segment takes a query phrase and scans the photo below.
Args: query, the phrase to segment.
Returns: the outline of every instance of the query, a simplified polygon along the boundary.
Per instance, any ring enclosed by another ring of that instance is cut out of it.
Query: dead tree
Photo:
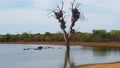
[[[72,14],[71,19],[71,24],[68,32],[64,29],[66,29],[66,24],[64,14],[63,8],[64,6],[64,2],[62,2],[62,6],[61,7],[58,5],[57,4],[57,9],[51,10],[49,11],[52,11],[54,13],[54,17],[57,19],[60,24],[60,26],[63,32],[64,39],[66,44],[66,48],[65,59],[63,68],[66,68],[67,64],[68,61],[71,68],[72,64],[70,60],[70,39],[73,33],[74,35],[75,31],[73,28],[75,25],[75,23],[79,20],[77,19],[82,19],[83,18],[83,14],[78,10],[78,7],[81,5],[79,3],[75,3],[75,0],[71,3],[71,10]]]

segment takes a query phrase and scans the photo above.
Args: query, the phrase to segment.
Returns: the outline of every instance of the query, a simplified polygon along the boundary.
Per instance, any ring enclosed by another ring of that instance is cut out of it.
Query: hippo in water
[[[37,49],[39,50],[40,48],[40,50],[44,48],[41,46],[40,45]]]
[[[40,50],[44,48],[41,46],[38,47],[33,49],[36,50]]]
[[[25,48],[22,50],[30,50],[32,48]]]

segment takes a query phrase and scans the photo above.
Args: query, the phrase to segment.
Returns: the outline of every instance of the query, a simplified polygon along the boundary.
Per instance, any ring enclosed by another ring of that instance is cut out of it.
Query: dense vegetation
[[[21,34],[12,34],[0,35],[0,42],[60,42],[64,41],[64,39],[62,33],[54,33],[46,32],[45,34],[41,34],[39,33],[33,34],[25,32]],[[108,32],[105,30],[93,30],[92,33],[87,33],[77,32],[72,36],[71,41],[75,41],[86,42],[112,42],[110,41],[120,42],[120,30],[113,30],[109,32]]]

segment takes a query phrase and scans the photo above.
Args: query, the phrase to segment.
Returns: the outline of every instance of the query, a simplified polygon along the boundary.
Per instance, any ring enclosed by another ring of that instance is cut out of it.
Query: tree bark
[[[67,66],[67,62],[68,62],[70,66],[70,40],[66,31],[63,29],[64,34],[64,38],[66,45],[66,51],[65,55],[64,64],[63,68],[66,68]]]

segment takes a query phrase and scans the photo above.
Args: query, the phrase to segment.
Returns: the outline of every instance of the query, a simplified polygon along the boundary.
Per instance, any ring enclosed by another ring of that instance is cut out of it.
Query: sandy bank
[[[98,64],[93,64],[83,65],[75,67],[76,68],[120,68],[120,62],[112,62],[114,63],[110,63]]]

